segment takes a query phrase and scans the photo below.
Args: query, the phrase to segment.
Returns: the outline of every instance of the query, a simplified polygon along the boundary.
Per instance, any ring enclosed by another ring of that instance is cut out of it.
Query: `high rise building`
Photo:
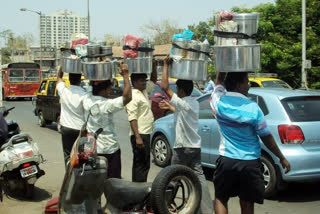
[[[48,15],[41,14],[40,19],[40,41],[42,47],[59,47],[65,43],[65,41],[70,40],[72,33],[82,33],[88,36],[88,19],[86,16],[82,16],[75,14],[68,10],[61,10]]]

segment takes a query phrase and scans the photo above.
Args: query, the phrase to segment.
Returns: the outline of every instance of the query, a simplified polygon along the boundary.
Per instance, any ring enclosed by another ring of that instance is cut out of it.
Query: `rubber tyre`
[[[172,151],[167,139],[164,135],[163,135],[162,134],[155,137],[152,143],[152,152],[155,164],[158,166],[163,167],[170,165],[172,155]]]
[[[152,208],[155,214],[169,214],[171,213],[168,208],[168,202],[166,198],[167,188],[170,182],[180,180],[180,179],[188,182],[190,186],[188,191],[187,189],[186,192],[190,191],[190,194],[186,201],[187,201],[181,209],[179,209],[177,213],[188,213],[192,214],[197,213],[200,207],[201,197],[202,192],[201,191],[201,185],[199,180],[196,174],[188,167],[180,165],[171,165],[161,170],[154,180],[152,185],[152,189],[150,199]]]
[[[30,184],[27,182],[26,181],[24,185],[25,191],[25,197],[29,199],[32,199],[34,196],[34,184]]]
[[[61,133],[61,129],[60,116],[58,116],[56,123],[56,127],[58,132]]]
[[[277,192],[277,184],[278,180],[275,167],[273,163],[270,160],[270,159],[264,156],[261,156],[261,160],[263,167],[263,174],[265,186],[265,191],[264,195],[267,199],[268,198],[275,195]]]
[[[40,110],[38,113],[38,123],[40,127],[45,127],[46,126],[46,122],[43,116],[43,114]]]

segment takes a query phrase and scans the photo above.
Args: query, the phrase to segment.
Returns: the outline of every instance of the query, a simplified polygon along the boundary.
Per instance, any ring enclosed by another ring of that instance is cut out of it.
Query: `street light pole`
[[[307,82],[306,65],[306,4],[305,0],[302,0],[302,62],[301,79],[301,87],[307,89],[308,89]]]
[[[41,15],[42,15],[41,11],[35,11],[24,8],[21,8],[20,11],[27,11],[35,13],[39,15],[39,37],[40,53],[40,72],[42,69],[42,51],[41,36]]]
[[[90,12],[89,5],[89,0],[87,0],[87,6],[88,12],[87,10],[88,14],[87,16],[88,22],[88,41],[90,41],[90,17],[89,10]]]

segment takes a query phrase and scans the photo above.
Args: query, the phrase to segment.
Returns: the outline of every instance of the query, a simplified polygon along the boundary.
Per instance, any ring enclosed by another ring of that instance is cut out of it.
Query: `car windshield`
[[[316,121],[320,121],[320,116],[319,112],[320,106],[320,96],[307,96],[305,97],[298,97],[288,98],[284,99],[281,101],[287,112],[290,118],[293,122],[299,122]]]
[[[262,83],[263,87],[267,88],[271,87],[272,88],[291,88],[286,82],[279,80],[272,80],[268,81],[262,81]]]

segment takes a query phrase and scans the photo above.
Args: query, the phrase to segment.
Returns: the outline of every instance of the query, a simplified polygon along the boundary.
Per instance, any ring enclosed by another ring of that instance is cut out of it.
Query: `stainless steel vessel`
[[[147,57],[152,58],[153,56],[153,51],[147,52],[138,51],[138,57],[141,58]],[[154,46],[152,46],[154,45],[148,42],[143,42],[139,44],[138,47],[141,48],[148,48],[153,49]]]
[[[233,20],[237,23],[238,27],[238,32],[246,34],[250,36],[257,33],[258,29],[259,14],[257,13],[237,13],[233,15]],[[257,40],[249,38],[251,39],[237,39],[237,44],[240,45],[256,44],[256,41]]]
[[[81,60],[79,59],[73,59],[70,57],[65,57],[61,59],[62,72],[63,71],[65,73],[74,73],[81,74],[82,72],[82,67]]]
[[[252,45],[227,46],[214,46],[215,66],[215,70],[222,72],[246,72],[259,70],[261,68],[260,55],[260,48],[261,48],[260,44],[254,44]]]
[[[83,71],[85,79],[94,80],[110,80],[114,76],[113,73],[114,66],[113,63],[115,62],[83,62]]]
[[[207,72],[207,61],[201,60],[192,60],[188,59],[188,60],[183,59],[178,62],[173,62],[169,68],[169,73],[170,77],[179,79],[192,80],[206,80]]]
[[[150,74],[152,71],[152,58],[146,57],[142,58],[132,58],[124,59],[124,63],[128,65],[129,74],[130,73],[143,73]]]

